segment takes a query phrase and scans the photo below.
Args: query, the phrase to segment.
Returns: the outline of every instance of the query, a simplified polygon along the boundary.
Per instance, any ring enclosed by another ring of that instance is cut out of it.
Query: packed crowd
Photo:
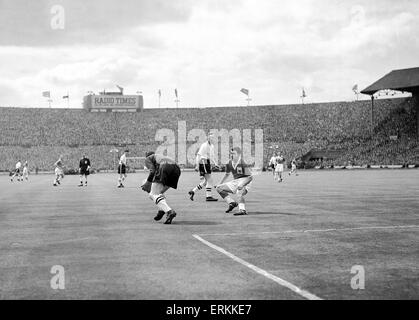
[[[178,121],[186,121],[187,131],[194,129],[263,129],[264,137],[264,164],[275,150],[280,150],[287,159],[298,158],[312,149],[331,149],[342,150],[342,156],[332,162],[337,165],[350,161],[361,164],[368,163],[419,163],[418,154],[418,144],[415,133],[415,111],[409,97],[400,99],[380,99],[375,101],[375,132],[371,136],[370,125],[370,101],[324,103],[318,104],[271,106],[195,108],[185,109],[146,109],[138,113],[90,113],[84,110],[70,109],[0,108],[0,162],[2,171],[10,170],[18,159],[30,161],[32,169],[50,170],[57,157],[61,154],[67,159],[67,163],[76,165],[84,152],[88,154],[97,169],[112,169],[115,165],[115,155],[109,151],[115,146],[127,144],[132,151],[131,156],[143,156],[142,151],[155,148],[160,144],[154,140],[157,130],[165,128],[173,130],[177,135]],[[397,141],[389,140],[389,135],[397,135]]]

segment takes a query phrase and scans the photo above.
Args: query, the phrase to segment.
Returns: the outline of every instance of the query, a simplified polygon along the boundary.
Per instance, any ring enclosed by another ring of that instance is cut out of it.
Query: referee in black
[[[87,176],[89,175],[91,166],[90,165],[90,161],[85,154],[84,154],[82,159],[80,161],[79,166],[80,180],[80,184],[77,186],[82,187],[83,185],[83,175],[85,178],[85,186],[87,186]]]

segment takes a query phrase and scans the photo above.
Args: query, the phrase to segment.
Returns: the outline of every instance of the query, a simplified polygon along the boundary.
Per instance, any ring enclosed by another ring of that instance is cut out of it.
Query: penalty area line
[[[275,282],[280,285],[289,289],[299,295],[309,300],[324,300],[309,292],[298,287],[293,284],[262,269],[236,256],[222,248],[204,239],[198,235],[194,234],[193,233],[193,237],[213,249],[225,255],[235,261],[243,265],[261,275]]]

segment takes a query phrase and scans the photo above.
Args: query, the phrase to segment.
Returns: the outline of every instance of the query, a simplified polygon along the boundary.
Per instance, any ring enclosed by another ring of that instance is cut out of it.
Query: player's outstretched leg
[[[218,201],[218,199],[214,198],[212,195],[212,188],[214,184],[213,183],[212,175],[210,174],[205,174],[205,178],[207,182],[206,187],[206,201]]]
[[[244,197],[248,192],[245,186],[242,190],[238,190],[237,192],[238,196],[238,200],[239,212],[234,213],[235,216],[243,215],[247,215],[247,212],[245,206],[245,201]]]
[[[189,196],[191,201],[195,200],[194,199],[194,196],[196,192],[203,189],[203,188],[207,183],[207,182],[205,178],[206,177],[200,176],[200,180],[201,180],[199,184],[191,190],[188,193]]]
[[[216,190],[222,198],[226,201],[228,205],[228,209],[224,212],[228,213],[238,206],[238,203],[229,195],[232,194],[232,190],[229,188],[227,184],[223,184],[216,187]]]
[[[149,193],[149,198],[155,203],[159,210],[157,215],[154,218],[154,220],[159,221],[165,215],[163,214],[167,214],[167,218],[166,219],[165,224],[171,224],[172,221],[175,216],[176,218],[176,212],[168,205],[165,197],[164,194],[169,188],[168,186],[165,186],[161,183],[153,182],[151,188],[150,195]]]

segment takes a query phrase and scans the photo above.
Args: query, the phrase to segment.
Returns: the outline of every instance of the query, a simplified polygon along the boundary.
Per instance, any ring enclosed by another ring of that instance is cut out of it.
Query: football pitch
[[[0,299],[205,299],[266,300],[291,299],[419,299],[419,169],[401,170],[369,170],[301,171],[299,176],[285,176],[283,183],[276,183],[268,171],[256,176],[247,199],[248,216],[235,216],[225,213],[227,206],[224,201],[206,202],[204,192],[198,193],[192,203],[186,193],[199,182],[197,172],[182,172],[178,190],[170,189],[166,194],[168,203],[178,214],[171,225],[155,222],[156,207],[139,186],[147,173],[129,174],[123,189],[117,189],[117,174],[91,174],[88,187],[78,187],[79,176],[66,176],[59,187],[52,187],[53,175],[30,175],[30,182],[10,182],[7,176],[0,176]],[[65,289],[52,289],[52,266],[63,266]],[[216,173],[214,181],[218,183],[223,173]]]

